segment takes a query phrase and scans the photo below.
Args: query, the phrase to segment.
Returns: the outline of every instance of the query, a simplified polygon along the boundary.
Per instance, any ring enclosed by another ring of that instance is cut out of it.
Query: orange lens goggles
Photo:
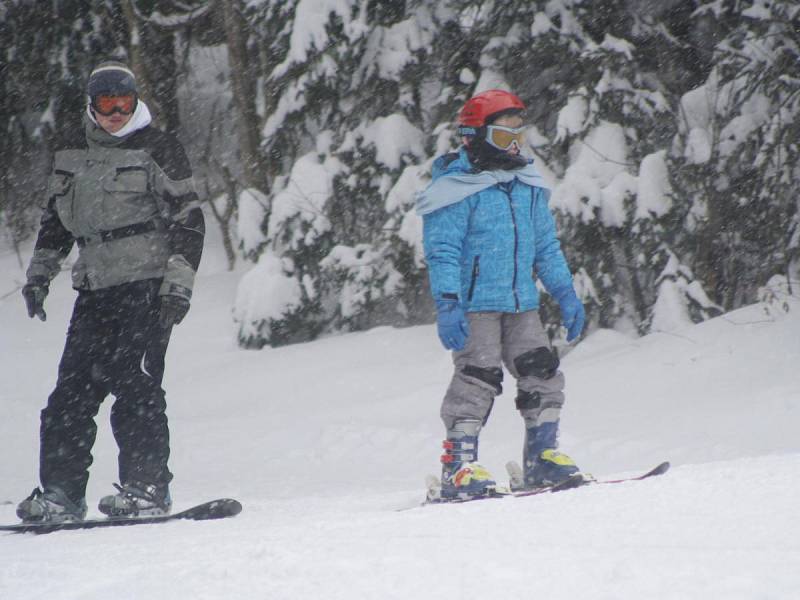
[[[110,116],[115,112],[119,112],[124,115],[129,115],[134,111],[136,103],[136,96],[132,94],[118,96],[112,95],[99,95],[94,98],[92,104],[95,111],[104,116]]]
[[[511,128],[494,125],[488,125],[486,139],[489,144],[501,150],[508,150],[515,142],[518,148],[522,148],[525,127]]]

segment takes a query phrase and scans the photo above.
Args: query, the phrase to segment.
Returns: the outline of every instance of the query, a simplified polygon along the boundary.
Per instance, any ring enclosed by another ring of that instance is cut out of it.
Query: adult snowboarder
[[[83,127],[73,133],[55,153],[41,225],[23,292],[29,316],[46,320],[44,304],[50,282],[76,243],[80,253],[72,269],[72,286],[78,291],[54,390],[41,414],[40,447],[40,486],[16,508],[18,516],[26,522],[54,522],[83,519],[87,511],[85,495],[97,427],[94,419],[103,400],[110,393],[115,396],[110,422],[119,450],[119,491],[101,499],[99,509],[105,514],[117,516],[164,514],[170,511],[169,431],[162,382],[165,355],[172,327],[180,323],[189,309],[194,277],[201,258],[205,227],[186,153],[175,137],[151,127],[151,115],[145,103],[139,99],[134,74],[124,63],[104,62],[91,72],[88,82],[88,101]]]
[[[417,197],[417,211],[423,216],[425,253],[437,315],[438,336],[446,349],[453,350],[455,371],[440,410],[446,429],[441,483],[443,499],[485,495],[496,485],[490,473],[478,463],[478,436],[488,417],[495,398],[502,391],[503,363],[517,381],[516,406],[525,421],[524,464],[524,487],[530,489],[560,483],[579,471],[573,460],[557,451],[559,417],[564,401],[564,377],[559,368],[559,360],[540,321],[537,279],[559,303],[569,342],[579,337],[584,325],[584,310],[573,287],[572,276],[562,252],[548,204],[549,192],[532,162],[521,154],[524,141],[523,102],[513,93],[491,89],[468,100],[460,111],[458,122],[463,144],[458,152],[443,155],[434,161],[431,184]]]

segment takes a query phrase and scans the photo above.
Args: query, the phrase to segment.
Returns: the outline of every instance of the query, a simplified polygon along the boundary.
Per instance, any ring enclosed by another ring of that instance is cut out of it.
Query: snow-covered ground
[[[636,483],[586,488],[561,494],[405,510],[422,500],[425,474],[437,472],[442,430],[437,411],[452,368],[431,326],[402,329],[381,328],[278,349],[238,350],[230,314],[239,274],[226,272],[218,246],[212,239],[197,284],[193,310],[172,338],[166,380],[173,445],[174,496],[177,510],[221,495],[240,499],[245,509],[236,519],[30,536],[0,535],[0,598],[4,600],[279,599],[533,598],[562,599],[800,599],[800,375],[800,302],[788,299],[789,313],[753,306],[681,331],[632,340],[610,331],[595,332],[564,359],[569,400],[563,418],[562,448],[597,476],[625,475],[669,459],[674,466],[666,476]],[[3,250],[0,269],[0,523],[15,523],[14,505],[36,485],[39,412],[53,386],[74,294],[65,273],[56,280],[46,304],[48,322],[29,321],[17,289],[24,276],[14,255]],[[521,454],[522,423],[513,408],[514,385],[509,380],[482,435],[482,462],[498,475]],[[108,427],[109,398],[98,419],[101,424],[88,492],[92,517],[97,499],[115,483],[115,446]]]

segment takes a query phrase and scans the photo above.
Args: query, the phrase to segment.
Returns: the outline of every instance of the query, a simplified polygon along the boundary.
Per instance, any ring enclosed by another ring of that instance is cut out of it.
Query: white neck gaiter
[[[114,133],[106,132],[115,137],[121,138],[131,134],[140,129],[144,128],[152,122],[152,116],[145,102],[138,100],[136,109],[128,122],[118,131]],[[95,125],[100,126],[95,117],[91,108],[91,104],[89,103],[86,110],[88,117]]]

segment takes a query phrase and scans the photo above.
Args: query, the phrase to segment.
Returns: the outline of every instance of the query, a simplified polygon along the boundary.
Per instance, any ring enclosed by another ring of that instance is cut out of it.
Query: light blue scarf
[[[544,180],[531,162],[522,168],[513,170],[503,170],[483,171],[476,173],[471,173],[460,171],[445,172],[433,181],[423,190],[416,194],[416,212],[420,215],[425,215],[441,208],[458,202],[469,196],[492,186],[513,181],[515,178],[528,185],[544,189],[549,197],[549,191]]]

